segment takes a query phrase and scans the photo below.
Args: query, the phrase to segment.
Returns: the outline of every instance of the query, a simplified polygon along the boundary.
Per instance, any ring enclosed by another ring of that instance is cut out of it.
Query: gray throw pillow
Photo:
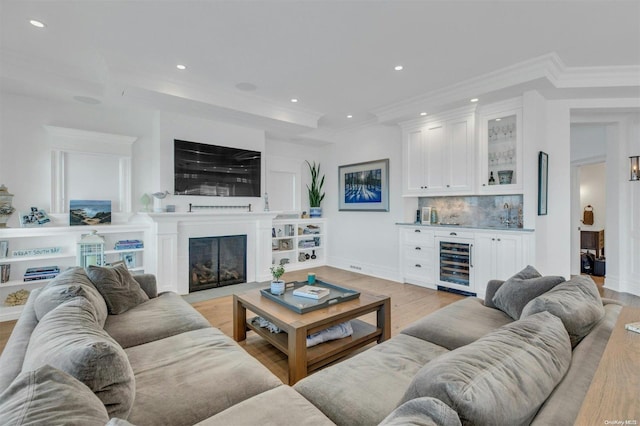
[[[109,314],[115,315],[123,313],[136,306],[149,300],[148,296],[141,288],[139,284],[133,277],[124,265],[120,264],[113,267],[103,267],[91,265],[86,268],[87,275],[103,297],[107,305]]]
[[[38,320],[41,320],[44,315],[62,303],[75,297],[80,296],[84,297],[92,303],[96,309],[99,323],[104,326],[108,313],[106,304],[104,299],[87,276],[84,269],[80,267],[73,267],[64,271],[51,281],[45,285],[39,295],[34,306]],[[68,289],[71,285],[75,289]]]
[[[92,304],[82,297],[78,297],[60,305],[44,316],[33,331],[23,362],[22,373],[33,370],[48,364],[71,375],[89,387],[103,403],[110,416],[127,418],[133,404],[135,393],[135,378],[126,353],[106,332],[97,322],[95,309]]]
[[[521,312],[523,318],[539,312],[549,312],[561,319],[571,339],[572,347],[576,346],[596,325],[605,316],[605,310],[597,286],[589,276],[576,276],[565,282],[558,285],[546,293],[530,301]]]
[[[427,397],[413,399],[402,404],[386,417],[378,426],[461,426],[460,419],[455,411],[438,399]]]
[[[565,281],[564,277],[556,276],[542,276],[532,266],[528,266],[504,282],[497,290],[492,300],[494,306],[504,312],[515,320],[519,319],[523,309],[528,302],[538,296],[548,291],[558,284]]]
[[[45,365],[38,369],[21,373],[0,396],[0,424],[7,425],[41,425],[104,426],[109,420],[109,416],[101,400],[86,386],[70,375],[48,365]]]
[[[566,373],[571,362],[571,349],[569,337],[560,319],[546,312],[542,312],[506,325],[482,337],[474,342],[438,357],[421,368],[412,381],[401,402],[423,397],[437,398],[457,412],[462,424],[493,425],[528,425],[539,409]]]

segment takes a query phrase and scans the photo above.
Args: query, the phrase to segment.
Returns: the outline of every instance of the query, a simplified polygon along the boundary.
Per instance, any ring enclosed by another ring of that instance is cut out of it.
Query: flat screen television
[[[174,139],[174,191],[176,195],[188,195],[238,197],[261,197],[261,152],[193,142]]]

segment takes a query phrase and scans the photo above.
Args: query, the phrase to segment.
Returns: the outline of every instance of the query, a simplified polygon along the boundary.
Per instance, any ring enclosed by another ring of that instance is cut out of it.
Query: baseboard
[[[377,265],[364,263],[359,261],[333,257],[328,257],[327,262],[327,266],[335,267],[339,269],[346,270],[396,282],[403,282],[399,271],[395,268],[388,268]]]

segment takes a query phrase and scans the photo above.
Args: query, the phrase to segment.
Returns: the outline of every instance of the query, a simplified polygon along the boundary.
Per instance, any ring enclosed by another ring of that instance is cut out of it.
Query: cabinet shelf
[[[76,256],[75,254],[65,253],[60,254],[40,256],[12,257],[0,258],[0,263],[7,263],[30,262],[34,262],[51,260],[56,259],[75,258]]]
[[[323,219],[281,219],[273,221],[272,242],[272,247],[281,247],[280,245],[283,240],[290,242],[292,248],[282,249],[276,249],[272,250],[272,264],[278,264],[281,262],[285,262],[287,270],[305,269],[326,264],[326,221]],[[313,242],[318,245],[306,247],[301,247],[300,243],[309,241]],[[305,255],[311,255],[315,250],[316,259],[306,259]]]

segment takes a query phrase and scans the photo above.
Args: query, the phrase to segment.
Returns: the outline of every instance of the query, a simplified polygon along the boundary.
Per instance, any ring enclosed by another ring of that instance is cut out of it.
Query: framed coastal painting
[[[539,152],[538,171],[538,215],[547,215],[548,205],[548,154],[541,151]]]
[[[69,209],[70,215],[70,226],[80,226],[110,224],[111,222],[111,200],[71,200]]]
[[[389,211],[389,159],[372,161],[339,166],[339,211]]]

